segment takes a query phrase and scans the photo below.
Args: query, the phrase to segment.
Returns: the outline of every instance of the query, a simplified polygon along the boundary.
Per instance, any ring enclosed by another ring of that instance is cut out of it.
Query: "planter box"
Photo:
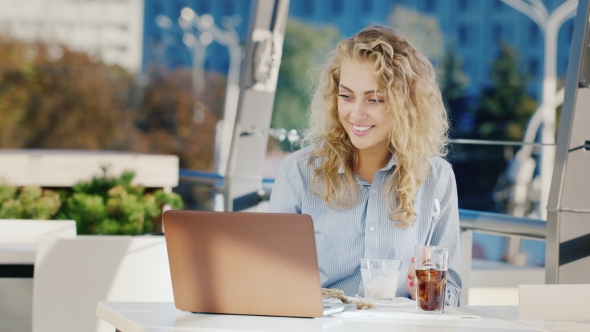
[[[108,168],[108,175],[118,177],[125,171],[134,171],[136,175],[133,182],[148,188],[163,188],[168,192],[178,185],[179,171],[179,161],[176,155],[157,155],[110,151],[62,150],[12,150],[0,149],[0,181],[4,181],[13,186],[69,187],[81,181],[89,181],[94,177],[102,174],[102,168]]]

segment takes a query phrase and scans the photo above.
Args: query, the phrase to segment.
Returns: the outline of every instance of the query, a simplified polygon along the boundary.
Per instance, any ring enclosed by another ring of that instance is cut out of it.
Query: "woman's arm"
[[[431,242],[435,245],[449,248],[448,272],[446,294],[446,304],[458,306],[460,303],[462,288],[461,271],[462,273],[459,214],[457,191],[455,177],[450,164],[444,162],[444,166],[441,169],[438,181],[436,194],[441,204],[441,213]]]

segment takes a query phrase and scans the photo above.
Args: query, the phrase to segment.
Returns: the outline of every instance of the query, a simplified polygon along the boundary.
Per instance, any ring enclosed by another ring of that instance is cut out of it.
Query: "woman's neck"
[[[381,149],[371,149],[357,150],[358,156],[357,162],[355,166],[355,171],[361,178],[372,184],[373,178],[377,171],[385,166],[391,157],[391,152],[386,147]]]

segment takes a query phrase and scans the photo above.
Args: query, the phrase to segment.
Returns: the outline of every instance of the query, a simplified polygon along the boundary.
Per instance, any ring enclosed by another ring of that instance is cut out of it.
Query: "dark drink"
[[[425,311],[433,311],[442,312],[444,309],[445,291],[446,285],[447,271],[444,270],[428,269],[416,270],[417,282],[417,303],[420,308]]]

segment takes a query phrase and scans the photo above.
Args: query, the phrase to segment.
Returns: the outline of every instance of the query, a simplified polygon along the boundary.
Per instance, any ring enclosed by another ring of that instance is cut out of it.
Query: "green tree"
[[[219,101],[223,99],[225,83],[225,78],[215,73],[206,73],[207,89],[204,100],[196,100],[192,90],[192,76],[189,68],[180,68],[173,71],[168,71],[161,68],[155,68],[150,75],[149,83],[145,89],[135,118],[137,126],[141,132],[142,148],[147,152],[153,153],[174,154],[178,156],[181,168],[204,170],[210,170],[213,166],[213,162],[215,131],[218,115],[222,105]],[[205,111],[203,117],[196,119],[195,105],[199,102]]]
[[[390,14],[388,20],[389,26],[402,32],[416,48],[426,55],[431,61],[436,62],[442,58],[444,50],[444,35],[441,30],[438,18],[432,15],[427,15],[401,5],[396,5]]]
[[[122,149],[133,150],[137,135],[132,119],[132,113],[128,106],[128,94],[133,77],[120,68],[93,61],[87,54],[71,51],[64,46],[26,43],[16,40],[0,38],[0,59],[4,59],[0,68],[0,148],[51,148],[74,149]]]
[[[508,140],[522,140],[527,122],[537,107],[536,102],[526,91],[528,80],[519,70],[518,56],[514,48],[506,44],[501,44],[499,55],[492,65],[491,73],[492,85],[484,89],[480,98],[479,105],[476,110],[476,122],[478,126],[478,136],[485,139]]]
[[[443,95],[446,100],[454,100],[462,98],[464,96],[465,90],[469,82],[469,78],[463,73],[463,61],[454,48],[451,47],[446,51],[441,64],[439,77],[441,78],[439,82]]]
[[[439,71],[439,83],[446,106],[449,113],[452,131],[453,134],[464,134],[464,130],[457,126],[457,119],[465,115],[469,112],[465,94],[465,89],[469,83],[469,79],[463,71],[463,61],[454,48],[450,47],[445,52]]]
[[[305,129],[307,124],[309,104],[313,86],[319,72],[315,70],[324,57],[326,52],[332,49],[340,38],[340,33],[335,27],[327,25],[323,26],[314,26],[291,18],[287,24],[283,48],[283,53],[279,73],[271,127],[275,128],[296,129]],[[283,149],[291,149],[287,144],[283,144]]]
[[[192,92],[192,78],[189,69],[183,68],[170,72],[156,67],[144,88],[134,84],[134,76],[119,67],[95,61],[87,54],[70,50],[63,46],[43,44],[32,44],[17,40],[0,37],[0,141],[0,148],[84,149],[89,150],[120,150],[147,153],[175,154],[179,156],[181,168],[206,169],[212,168],[214,148],[215,124],[222,107],[225,79],[221,74],[207,73],[207,94],[197,101]],[[197,102],[203,104],[206,111],[204,118],[196,120],[194,109]]]

